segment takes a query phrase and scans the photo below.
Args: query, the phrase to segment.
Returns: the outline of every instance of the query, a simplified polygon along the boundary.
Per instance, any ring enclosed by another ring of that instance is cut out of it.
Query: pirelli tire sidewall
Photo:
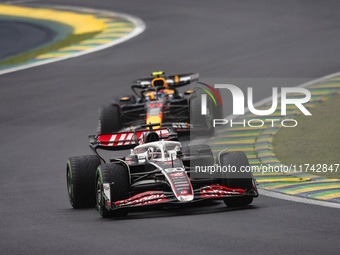
[[[111,203],[122,200],[127,199],[129,196],[130,187],[128,169],[127,171],[126,166],[121,163],[112,162],[114,163],[109,163],[100,165],[97,169],[96,174],[96,200],[97,208],[101,216],[105,218],[119,216],[126,216],[128,212],[126,209],[108,210],[105,205],[106,201],[105,200],[103,188],[103,183],[107,183],[111,184]]]
[[[67,162],[66,173],[67,188],[68,196],[70,203],[73,208],[81,208],[94,207],[96,203],[95,195],[94,190],[94,183],[96,171],[97,168],[100,164],[100,159],[95,155],[86,155],[82,156],[71,157]]]
[[[99,108],[99,112],[98,133],[101,134],[109,134],[114,133],[120,130],[122,127],[121,109],[120,105],[116,104],[109,104],[111,105],[102,106]]]
[[[198,89],[190,98],[190,123],[193,124],[194,129],[193,130],[193,134],[198,135],[211,135],[214,133],[213,120],[214,116],[213,115],[213,111],[212,102],[210,98],[210,96],[207,100],[207,114],[202,116],[201,111],[202,105],[201,98],[202,92]]]
[[[227,170],[227,168],[234,167],[237,171],[237,173],[231,172],[222,172],[222,178],[219,179],[220,184],[229,188],[236,189],[253,190],[253,176],[252,172],[248,171],[242,172],[244,171],[240,169],[244,169],[249,168],[249,162],[244,152],[240,151],[227,151],[221,153],[217,158],[217,162],[221,167],[225,166]],[[245,206],[253,202],[253,196],[247,195],[245,196],[233,197],[225,198],[224,200],[225,204],[229,207],[241,206]]]

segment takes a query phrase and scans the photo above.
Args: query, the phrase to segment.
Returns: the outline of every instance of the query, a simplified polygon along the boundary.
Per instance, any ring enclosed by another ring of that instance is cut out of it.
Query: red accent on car
[[[208,186],[201,190],[201,197],[226,197],[236,195],[242,195],[246,192],[245,191],[244,189],[234,189],[223,186],[215,185],[210,185],[212,186]]]
[[[183,172],[179,172],[177,173],[172,173],[169,175],[174,176],[184,176],[184,173]]]
[[[100,143],[100,145],[108,146],[127,145],[134,143],[135,138],[134,137],[134,132],[124,132],[120,133],[117,133],[105,135],[100,135],[98,136],[98,140]],[[169,133],[168,129],[165,128],[161,129],[155,130],[156,133],[161,136],[165,136],[169,134]],[[143,134],[148,132],[150,131],[138,131],[136,132],[138,140],[140,140],[141,139]],[[118,142],[120,141],[124,140],[123,141],[125,142]]]
[[[146,192],[138,194],[128,199],[115,202],[115,204],[117,207],[129,205],[131,206],[144,205],[153,204],[161,202],[165,202],[169,200],[167,198],[166,200],[164,193],[161,191],[149,191],[151,192]]]

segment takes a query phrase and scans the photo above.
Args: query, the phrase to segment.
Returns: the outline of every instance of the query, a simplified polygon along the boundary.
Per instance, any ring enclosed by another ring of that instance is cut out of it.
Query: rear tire
[[[121,119],[121,115],[120,106],[116,104],[112,104],[114,105],[103,106],[99,108],[99,114],[98,133],[101,134],[109,134],[114,133],[120,130],[122,126]]]
[[[223,176],[220,179],[221,185],[234,189],[243,189],[248,190],[253,189],[253,176],[252,172],[246,171],[248,172],[240,172],[241,167],[249,167],[249,162],[244,152],[238,151],[233,152],[223,152],[218,156],[217,160],[219,165],[223,167],[224,166],[229,167],[227,166],[236,167],[236,172],[222,172]],[[242,196],[238,197],[229,197],[224,199],[224,203],[229,207],[241,206],[245,206],[252,203],[254,197],[250,196]]]
[[[83,208],[94,207],[96,203],[95,193],[93,192],[94,188],[94,183],[96,171],[97,167],[100,165],[100,161],[98,157],[94,155],[86,155],[84,156],[71,157],[67,162],[67,168],[66,172],[67,182],[67,187],[68,195],[70,203],[73,208]]]
[[[210,99],[207,100],[207,115],[202,115],[201,112],[201,95],[203,94],[199,89],[190,99],[190,123],[193,124],[194,130],[194,134],[206,136],[211,136],[214,132],[213,121],[213,117],[212,104]],[[199,130],[197,129],[194,128],[199,128]]]
[[[218,101],[216,106],[214,105],[212,106],[212,110],[213,118],[216,119],[224,119],[224,116],[222,104],[221,106]],[[219,95],[221,95],[220,91],[221,90],[217,89],[216,90]]]
[[[105,218],[112,217],[118,217],[127,216],[128,212],[127,209],[119,209],[111,211],[105,207],[105,201],[103,191],[103,183],[114,183],[114,185],[111,185],[111,203],[121,200],[127,199],[129,196],[129,190],[130,188],[128,172],[125,166],[119,163],[109,163],[107,164],[103,164],[98,167],[96,174],[96,201],[98,210],[101,216]]]

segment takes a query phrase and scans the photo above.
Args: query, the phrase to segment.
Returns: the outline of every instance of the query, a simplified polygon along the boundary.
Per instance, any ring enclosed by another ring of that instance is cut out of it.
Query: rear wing
[[[174,87],[178,87],[182,86],[187,85],[193,82],[198,81],[199,77],[199,73],[189,73],[185,74],[182,74],[166,76],[163,77],[170,88],[172,86]],[[154,77],[150,77],[148,78],[144,78],[133,81],[133,87],[138,88],[146,88],[151,87],[152,83],[152,81],[156,78]]]
[[[93,135],[89,136],[90,143],[90,147],[96,150],[97,148],[107,150],[121,150],[130,149],[140,144],[143,135],[151,131],[146,129],[144,130],[135,131],[127,132],[122,132],[111,134],[97,135]],[[163,129],[154,130],[159,136],[161,140],[165,140],[171,138],[176,135],[167,128],[161,128]]]

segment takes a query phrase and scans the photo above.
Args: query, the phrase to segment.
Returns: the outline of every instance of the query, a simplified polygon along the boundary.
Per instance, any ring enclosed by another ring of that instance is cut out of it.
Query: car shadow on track
[[[111,218],[108,220],[114,220],[114,221],[139,219],[162,218],[172,217],[187,216],[199,215],[206,214],[211,214],[229,212],[235,211],[256,209],[257,207],[252,205],[236,207],[226,207],[223,202],[219,201],[205,201],[203,202],[198,202],[191,204],[172,204],[152,206],[148,206],[136,208],[129,209],[129,213],[128,216],[124,217]]]

